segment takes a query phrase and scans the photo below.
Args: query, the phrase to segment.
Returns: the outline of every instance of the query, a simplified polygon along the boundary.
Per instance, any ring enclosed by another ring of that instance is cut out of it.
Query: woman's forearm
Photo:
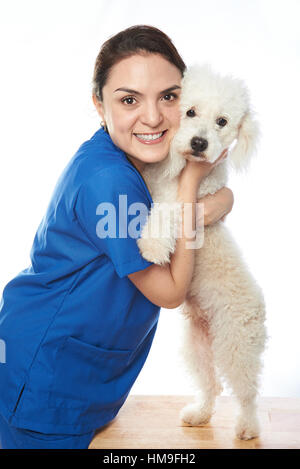
[[[194,267],[195,248],[188,248],[188,244],[195,242],[196,236],[195,230],[196,224],[196,209],[198,181],[196,180],[192,181],[187,179],[182,181],[182,182],[178,189],[178,195],[177,200],[183,202],[182,211],[181,235],[177,239],[175,252],[171,255],[170,264],[170,272],[174,282],[177,299],[177,302],[182,303],[185,297],[192,278]]]

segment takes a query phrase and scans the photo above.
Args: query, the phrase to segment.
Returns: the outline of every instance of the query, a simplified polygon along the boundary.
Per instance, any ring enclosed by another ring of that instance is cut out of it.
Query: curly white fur
[[[218,375],[226,380],[231,387],[240,405],[240,414],[236,427],[236,436],[242,439],[254,438],[260,433],[256,410],[256,401],[262,364],[261,357],[266,342],[264,297],[261,290],[246,266],[239,249],[223,222],[205,227],[204,245],[196,251],[194,273],[187,297],[183,305],[184,329],[184,341],[181,352],[200,392],[195,403],[186,406],[180,414],[184,421],[193,425],[199,425],[208,422],[212,414],[216,397],[222,390]],[[178,175],[186,164],[185,154],[192,152],[191,141],[193,137],[202,137],[209,143],[205,150],[190,157],[195,160],[205,158],[211,162],[215,161],[223,150],[231,146],[229,157],[209,174],[199,186],[198,198],[214,193],[226,184],[229,164],[238,170],[246,169],[255,149],[259,133],[258,126],[250,109],[248,92],[243,82],[231,77],[222,77],[212,71],[209,65],[190,67],[182,79],[181,110],[181,120],[180,127],[173,139],[168,157],[162,163],[148,164],[143,173],[153,198],[154,203],[138,244],[143,257],[157,264],[163,264],[170,261],[170,254],[174,252],[179,229],[182,202],[177,200]],[[168,235],[157,235],[157,227],[169,225]],[[223,128],[216,123],[219,117],[225,118],[227,123]],[[190,109],[195,110],[195,117],[189,117],[186,113]]]

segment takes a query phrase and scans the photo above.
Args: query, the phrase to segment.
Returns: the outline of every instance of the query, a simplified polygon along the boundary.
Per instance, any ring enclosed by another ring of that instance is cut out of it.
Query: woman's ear
[[[252,111],[247,111],[242,120],[239,127],[236,144],[230,153],[228,160],[230,160],[235,169],[241,171],[247,169],[251,158],[255,153],[256,149],[260,136],[260,132],[258,122],[254,118]]]
[[[99,100],[95,94],[93,94],[92,97],[93,102],[98,113],[102,121],[103,120],[104,122],[104,114],[103,105],[102,101]]]

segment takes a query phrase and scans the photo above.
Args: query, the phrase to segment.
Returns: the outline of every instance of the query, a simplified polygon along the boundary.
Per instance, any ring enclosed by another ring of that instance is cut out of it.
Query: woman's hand
[[[223,187],[214,194],[213,195],[209,194],[196,201],[204,204],[204,226],[212,225],[220,220],[224,221],[226,216],[232,209],[234,201],[234,197],[232,191],[227,187]],[[200,217],[197,223],[201,223]]]
[[[222,162],[224,161],[228,154],[228,149],[225,149],[220,155],[214,163],[212,163],[205,161],[195,161],[187,160],[186,164],[180,174],[179,179],[179,185],[187,183],[188,184],[199,186],[200,183],[212,170],[214,168]]]

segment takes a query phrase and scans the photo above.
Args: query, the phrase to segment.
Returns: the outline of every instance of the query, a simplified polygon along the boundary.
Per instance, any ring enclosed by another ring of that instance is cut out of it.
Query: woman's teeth
[[[153,134],[135,134],[137,137],[143,140],[155,140],[159,138],[163,135],[163,132],[159,132],[161,133]]]

